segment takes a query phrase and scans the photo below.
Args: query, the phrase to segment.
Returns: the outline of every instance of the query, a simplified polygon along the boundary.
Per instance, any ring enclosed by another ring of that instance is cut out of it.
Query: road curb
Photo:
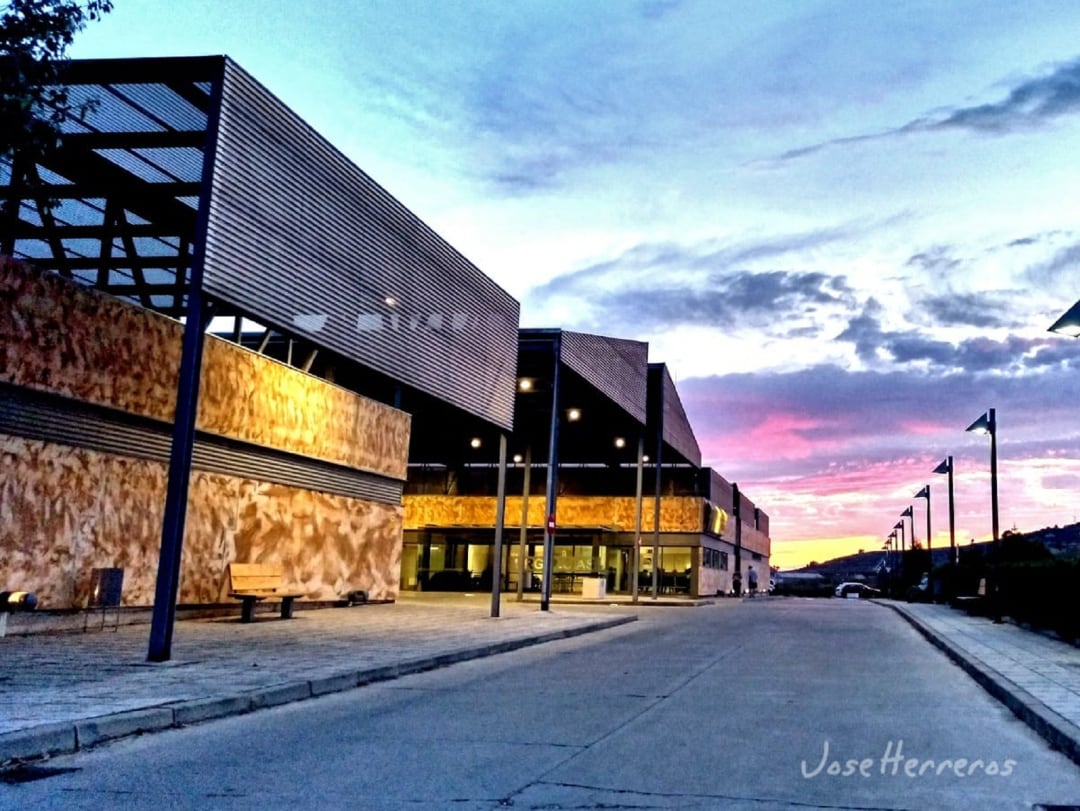
[[[0,766],[83,750],[99,743],[139,734],[157,732],[327,695],[475,659],[605,630],[636,621],[636,615],[603,620],[569,628],[433,655],[395,664],[350,671],[298,682],[288,682],[244,693],[158,705],[67,722],[57,722],[0,734]]]
[[[1052,746],[1080,766],[1080,729],[1048,707],[1021,687],[966,652],[939,634],[901,606],[887,603],[879,603],[892,609],[911,624],[913,628],[957,664],[993,697],[1004,705]]]

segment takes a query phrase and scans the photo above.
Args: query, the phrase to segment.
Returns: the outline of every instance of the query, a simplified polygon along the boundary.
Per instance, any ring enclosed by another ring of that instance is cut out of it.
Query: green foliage
[[[83,117],[94,107],[92,102],[72,103],[56,61],[63,59],[74,38],[86,25],[112,10],[114,0],[7,0],[0,8],[0,158],[9,159],[19,152],[34,156],[45,154],[58,146],[62,124],[70,119]]]

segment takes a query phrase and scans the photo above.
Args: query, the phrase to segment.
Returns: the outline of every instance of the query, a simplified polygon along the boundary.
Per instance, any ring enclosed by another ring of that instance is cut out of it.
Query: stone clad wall
[[[176,321],[14,262],[0,260],[0,380],[171,422],[174,409],[183,325]],[[207,336],[196,427],[215,434],[309,456],[400,479],[406,476],[410,420],[407,414],[365,398],[223,340]]]
[[[44,609],[85,605],[92,567],[124,567],[124,605],[152,605],[156,578],[167,473],[164,463],[0,433],[0,587],[35,590]],[[395,599],[399,586],[403,507],[193,469],[190,485],[179,600],[183,603],[226,602],[225,566],[232,561],[281,561],[288,580],[312,600],[331,600],[353,589],[366,589],[373,599]],[[0,381],[171,422],[182,328],[177,322],[13,262],[0,260]],[[399,479],[406,477],[410,416],[228,343],[207,337],[197,425],[202,430]]]
[[[404,499],[406,511],[406,529],[417,529],[427,525],[442,526],[494,526],[496,498],[487,496],[406,495]],[[635,499],[630,497],[584,496],[560,495],[557,501],[557,522],[559,526],[608,527],[617,531],[632,532],[635,526]],[[701,532],[703,527],[704,501],[700,497],[673,497],[661,498],[660,531],[665,532]],[[546,500],[540,496],[530,496],[528,523],[536,528],[544,526],[546,519]],[[506,501],[506,526],[520,525],[521,496],[507,496]],[[654,498],[642,498],[642,533],[653,532]]]

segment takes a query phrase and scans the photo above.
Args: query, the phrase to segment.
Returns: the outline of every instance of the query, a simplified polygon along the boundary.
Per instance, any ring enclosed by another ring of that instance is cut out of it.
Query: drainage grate
[[[61,768],[27,764],[0,771],[0,783],[9,784],[17,784],[31,782],[62,774],[79,771],[79,768]]]

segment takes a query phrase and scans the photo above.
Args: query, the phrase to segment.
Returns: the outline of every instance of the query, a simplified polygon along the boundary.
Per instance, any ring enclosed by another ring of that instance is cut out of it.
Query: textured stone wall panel
[[[244,481],[239,488],[238,523],[235,539],[236,560],[246,562],[280,562],[284,567],[287,582],[305,592],[309,600],[338,600],[351,590],[367,590],[371,599],[395,599],[398,590],[402,536],[402,509],[397,506],[354,500],[330,494],[288,489],[277,485]]]
[[[7,260],[0,260],[0,380],[172,422],[183,328],[179,322],[62,279]],[[201,430],[401,479],[405,479],[410,428],[409,415],[209,335],[205,344],[197,425]]]
[[[44,274],[15,262],[0,260],[0,380],[48,391],[165,420],[171,420],[179,357],[180,324],[160,316],[149,317],[144,310],[84,289],[53,274]]]
[[[443,526],[494,526],[496,498],[476,496],[405,495],[405,528],[417,529],[426,525]],[[620,531],[634,531],[636,516],[636,506],[634,497],[577,496],[563,495],[557,500],[557,524],[563,527],[606,527]],[[702,532],[704,500],[696,497],[668,497],[661,499],[660,527],[662,532]],[[546,499],[532,495],[529,500],[529,525],[544,526],[546,519]],[[506,526],[520,525],[521,496],[506,498]],[[654,498],[642,498],[642,532],[653,532]]]
[[[160,463],[0,435],[0,589],[23,588],[37,592],[44,610],[85,606],[89,594],[91,569],[99,566],[124,568],[123,605],[151,606],[155,592],[167,468]],[[396,599],[399,583],[403,512],[401,507],[196,471],[190,485],[179,598],[179,603],[228,603],[226,569],[230,561],[280,560],[286,567],[288,581],[312,600],[333,600],[354,589],[367,589],[372,599]]]
[[[103,484],[97,512],[86,538],[86,546],[76,584],[76,605],[84,605],[89,595],[91,567],[120,567],[124,569],[123,605],[148,605],[153,603],[164,509],[164,498],[167,471],[164,465],[152,461],[109,455],[73,448],[73,453],[89,458],[88,464],[99,471]]]
[[[69,607],[75,599],[75,580],[82,564],[86,537],[97,515],[102,479],[100,472],[85,454],[72,454],[70,449],[0,434],[0,589],[9,590],[23,589],[35,592],[43,607]]]
[[[189,487],[188,508],[185,527],[180,586],[179,604],[192,604],[228,602],[227,564],[234,559],[234,539],[237,522],[237,502],[242,479],[200,471],[193,471]]]
[[[206,344],[199,407],[199,428],[210,432],[318,458],[404,480],[406,474],[410,416],[222,340],[210,339]]]

